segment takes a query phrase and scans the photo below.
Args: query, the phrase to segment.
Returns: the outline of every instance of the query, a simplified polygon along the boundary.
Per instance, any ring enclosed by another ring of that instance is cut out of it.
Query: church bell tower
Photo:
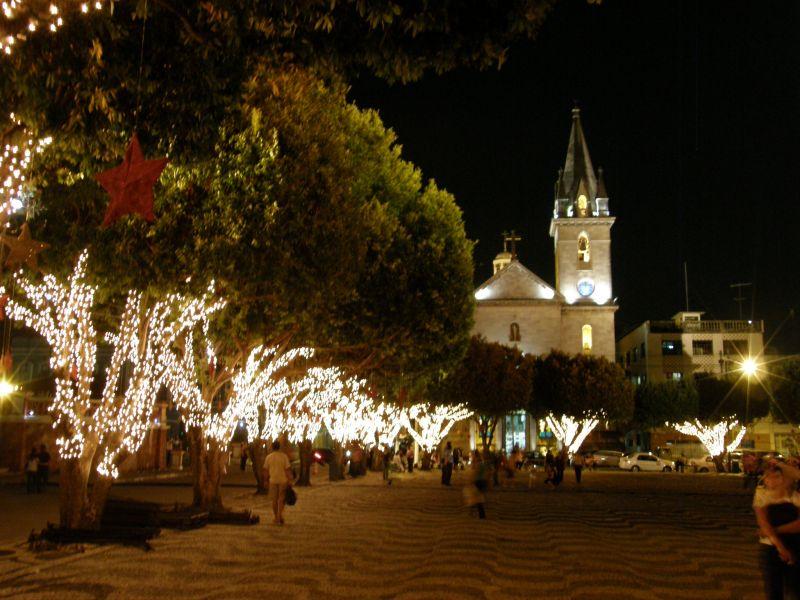
[[[554,240],[556,288],[566,302],[563,316],[562,339],[567,347],[577,346],[575,350],[606,355],[612,360],[614,356],[614,313],[617,308],[613,300],[611,261],[611,229],[616,219],[609,212],[609,201],[601,168],[595,173],[582,127],[580,111],[577,107],[572,109],[572,124],[564,167],[559,172],[555,187],[554,211],[550,226],[550,235]],[[601,344],[599,336],[601,330],[603,339]],[[573,338],[574,344],[566,341]]]

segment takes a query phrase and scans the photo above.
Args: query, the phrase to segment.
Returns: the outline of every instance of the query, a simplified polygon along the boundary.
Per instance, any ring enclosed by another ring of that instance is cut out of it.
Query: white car
[[[688,461],[688,466],[693,467],[696,471],[701,473],[710,472],[716,472],[717,469],[712,457],[709,455],[697,458],[693,458]]]
[[[633,472],[640,471],[662,471],[667,472],[672,471],[676,468],[674,461],[664,459],[656,456],[650,453],[632,453],[620,458],[619,467],[625,470],[629,470]]]

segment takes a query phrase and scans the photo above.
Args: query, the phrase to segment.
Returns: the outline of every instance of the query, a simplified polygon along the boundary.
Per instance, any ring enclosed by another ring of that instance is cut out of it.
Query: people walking
[[[800,471],[788,465],[777,462],[768,467],[763,478],[763,485],[757,488],[754,496],[753,505],[759,529],[759,562],[761,568],[766,598],[770,600],[781,600],[785,598],[797,598],[800,593],[800,506],[800,495],[795,488],[800,475]]]
[[[247,444],[243,442],[240,447],[240,469],[243,473],[246,468],[248,457],[248,449]]]
[[[413,472],[414,466],[414,453],[413,449],[409,447],[406,454],[407,462],[407,469],[409,473]]]
[[[26,491],[28,495],[39,491],[38,466],[38,453],[35,447],[31,449],[31,450],[26,460],[25,470],[26,478]]]
[[[464,500],[466,506],[475,508],[480,519],[486,519],[485,506],[486,499],[484,494],[488,488],[488,470],[486,465],[477,451],[472,451],[470,467],[471,471],[470,482],[463,488]]]
[[[50,466],[50,456],[47,450],[47,446],[45,444],[41,444],[38,455],[38,473],[37,492],[40,492],[44,490],[48,484],[49,480]]]
[[[383,480],[387,482],[388,485],[391,485],[391,468],[393,457],[393,450],[391,447],[387,446],[383,452]]]
[[[555,458],[555,475],[552,482],[555,488],[557,488],[563,480],[564,476],[564,472],[566,467],[567,461],[567,448],[563,447],[562,449]]]
[[[574,456],[572,460],[572,465],[575,473],[576,483],[579,484],[581,483],[582,471],[584,467],[585,463],[585,459],[583,455],[578,451]]]
[[[553,483],[555,476],[555,460],[552,454],[548,448],[544,460],[545,476],[544,484]]]
[[[441,483],[446,486],[450,486],[450,483],[454,466],[454,457],[451,443],[449,440],[446,444],[442,457],[442,470]]]
[[[272,451],[267,456],[264,463],[264,472],[265,484],[267,485],[272,502],[272,506],[274,517],[273,523],[280,525],[284,524],[283,514],[284,510],[286,491],[292,482],[293,475],[289,458],[281,449],[280,442],[275,440],[272,445]]]

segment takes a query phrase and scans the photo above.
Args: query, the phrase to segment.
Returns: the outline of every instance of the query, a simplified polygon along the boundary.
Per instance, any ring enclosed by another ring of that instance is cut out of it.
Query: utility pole
[[[735,290],[737,295],[734,297],[734,301],[738,304],[739,314],[739,319],[742,320],[743,318],[743,313],[742,311],[743,303],[746,299],[743,294],[743,288],[752,286],[752,282],[743,282],[741,283],[735,283],[730,285],[730,288]]]

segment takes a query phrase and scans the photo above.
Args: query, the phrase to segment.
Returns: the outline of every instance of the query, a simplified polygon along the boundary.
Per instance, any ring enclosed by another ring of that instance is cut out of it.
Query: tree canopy
[[[53,248],[45,256],[50,270],[65,271],[83,248],[90,247],[90,269],[110,297],[134,287],[162,293],[179,289],[201,289],[213,278],[228,304],[220,319],[225,339],[242,345],[291,335],[296,343],[345,351],[362,360],[368,350],[374,354],[373,367],[389,372],[415,374],[455,361],[464,350],[471,319],[471,244],[465,236],[461,214],[450,194],[422,181],[420,171],[402,159],[393,132],[385,130],[376,113],[357,109],[346,101],[344,87],[328,84],[306,71],[264,73],[272,85],[251,87],[249,111],[223,123],[213,159],[167,167],[156,195],[156,222],[150,226],[137,216],[124,217],[107,229],[99,227],[108,197],[92,179],[80,178],[70,184],[54,182],[42,189],[33,229]]]
[[[577,417],[582,415],[603,416],[608,420],[617,421],[629,419],[633,411],[633,389],[620,367],[604,358],[583,354],[571,355],[558,351],[553,351],[536,359],[532,401],[529,411],[538,417],[550,414]]]
[[[633,415],[633,425],[645,429],[662,427],[667,423],[682,422],[696,417],[698,413],[698,396],[696,387],[690,382],[664,381],[666,382],[645,382],[636,387],[635,394],[635,403]]]
[[[13,111],[25,126],[37,134],[57,133],[47,163],[57,158],[73,173],[95,171],[98,164],[118,157],[132,130],[138,128],[148,146],[178,162],[212,156],[221,132],[219,126],[239,106],[251,83],[263,67],[289,69],[295,66],[311,68],[324,75],[370,73],[391,81],[411,81],[427,71],[443,72],[461,66],[482,68],[503,64],[510,44],[536,35],[554,0],[516,0],[500,3],[475,0],[428,3],[352,0],[314,0],[302,2],[228,0],[217,2],[157,0],[147,3],[135,0],[114,1],[113,8],[81,14],[78,2],[63,8],[63,26],[53,35],[45,26],[32,33],[26,30],[30,13],[47,12],[50,2],[26,2],[11,21],[0,19],[0,33],[25,37],[0,63],[0,91],[6,111]],[[0,122],[0,133],[9,129]]]
[[[436,394],[444,403],[463,402],[473,413],[473,418],[477,424],[484,447],[491,443],[498,420],[506,414],[526,407],[530,401],[533,360],[525,357],[518,349],[494,342],[488,342],[480,336],[472,336],[466,354],[457,367],[445,376],[436,390]]]

